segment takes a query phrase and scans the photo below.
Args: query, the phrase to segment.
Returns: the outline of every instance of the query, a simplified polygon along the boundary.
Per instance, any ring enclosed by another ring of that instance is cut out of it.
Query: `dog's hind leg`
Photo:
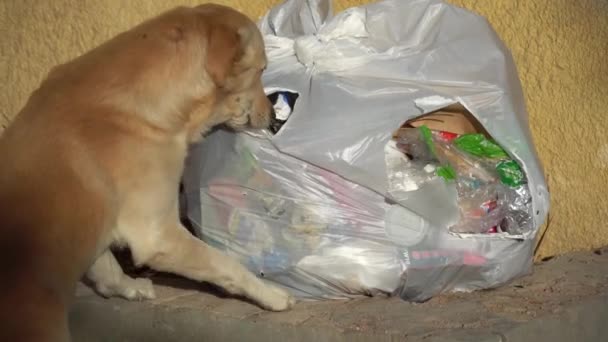
[[[102,295],[108,297],[117,296],[132,300],[138,300],[151,299],[155,298],[155,293],[151,280],[144,278],[133,278],[125,274],[110,249],[106,249],[97,259],[87,272],[86,277],[93,282],[97,291]]]

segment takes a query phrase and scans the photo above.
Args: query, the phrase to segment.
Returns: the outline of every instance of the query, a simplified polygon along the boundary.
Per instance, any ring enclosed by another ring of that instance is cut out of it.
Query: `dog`
[[[142,300],[156,297],[150,279],[135,279],[123,273],[110,248],[114,246],[129,247],[135,265],[145,265],[157,271],[172,273],[197,281],[215,284],[232,295],[246,297],[266,310],[281,311],[290,309],[296,301],[285,290],[262,281],[237,262],[196,238],[180,223],[178,211],[178,189],[188,146],[220,124],[236,130],[270,127],[273,118],[272,105],[264,93],[261,75],[267,63],[261,34],[251,20],[236,10],[212,3],[195,7],[178,7],[146,21],[67,63],[53,68],[0,138],[0,254],[0,270],[3,275],[0,284],[0,341],[70,341],[67,311],[78,281],[86,276],[103,296],[119,296],[131,300]]]

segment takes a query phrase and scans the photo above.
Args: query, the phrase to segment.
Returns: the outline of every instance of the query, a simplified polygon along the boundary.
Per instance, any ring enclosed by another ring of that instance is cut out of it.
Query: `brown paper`
[[[442,131],[454,133],[459,135],[463,134],[478,133],[478,131],[468,116],[468,115],[462,112],[448,111],[443,109],[432,113],[424,115],[413,120],[408,121],[407,124],[413,127],[419,127],[423,125],[427,126],[429,129],[437,131]]]

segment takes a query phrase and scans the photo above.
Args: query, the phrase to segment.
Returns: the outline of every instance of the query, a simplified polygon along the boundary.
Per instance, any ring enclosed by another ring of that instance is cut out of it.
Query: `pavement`
[[[538,263],[531,274],[499,289],[464,293],[444,294],[424,303],[409,303],[396,298],[364,298],[342,301],[299,302],[292,311],[281,313],[266,312],[251,304],[220,295],[210,287],[167,275],[154,275],[157,299],[143,302],[131,302],[120,299],[105,299],[98,296],[87,287],[81,284],[70,312],[70,323],[74,342],[125,341],[296,341],[393,341],[424,342],[465,341],[493,342],[530,341],[541,342],[608,341],[608,248],[594,251],[569,254]]]

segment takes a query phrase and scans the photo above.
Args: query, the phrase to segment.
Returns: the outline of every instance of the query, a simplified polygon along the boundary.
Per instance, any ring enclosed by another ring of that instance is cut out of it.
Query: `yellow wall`
[[[531,117],[530,122],[537,147],[544,164],[552,196],[552,208],[547,233],[539,249],[539,256],[553,255],[572,250],[597,247],[608,244],[608,104],[608,0],[447,0],[452,3],[466,7],[488,18],[494,27],[512,51],[519,69]],[[0,6],[0,125],[5,126],[24,103],[27,97],[51,66],[71,58],[136,23],[174,5],[201,3],[190,0],[1,0]],[[278,0],[215,0],[217,2],[232,5],[256,19]],[[336,9],[368,2],[364,0],[336,0]]]

